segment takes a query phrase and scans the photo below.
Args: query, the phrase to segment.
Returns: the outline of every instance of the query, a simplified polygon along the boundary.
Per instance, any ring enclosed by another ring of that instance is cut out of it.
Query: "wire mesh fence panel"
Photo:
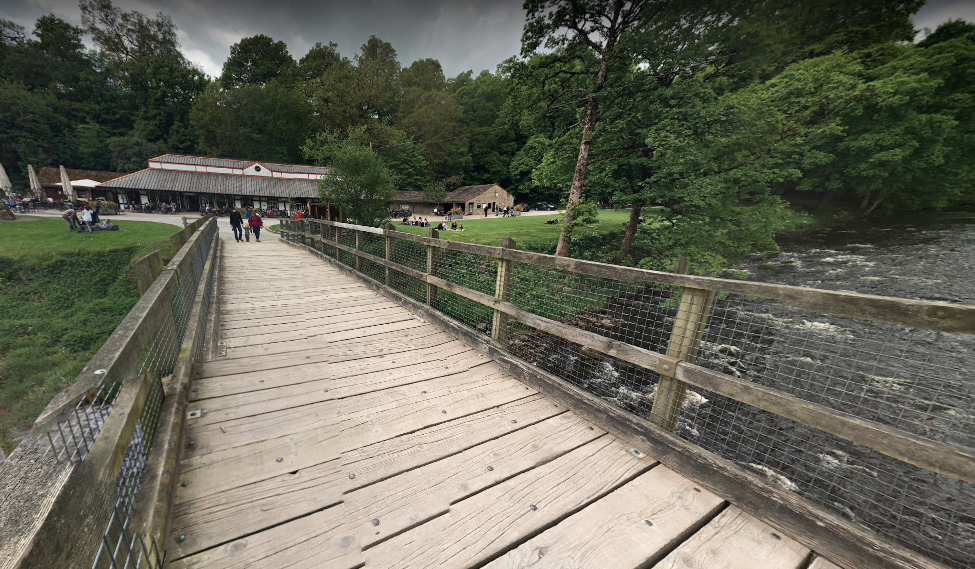
[[[964,355],[975,350],[975,336],[941,333],[799,311],[772,301],[735,295],[719,295],[710,314],[698,359],[700,365],[789,393],[797,397],[866,419],[895,427],[929,439],[975,448],[975,373]]]
[[[975,489],[971,484],[911,466],[862,446],[708,391],[701,391],[694,405],[686,406],[677,431],[678,435],[765,477],[769,481],[827,508],[852,521],[939,561],[958,568],[975,566]]]
[[[338,244],[354,249],[356,246],[356,231],[349,229],[341,228],[338,233]],[[356,256],[353,254],[339,249],[339,261],[349,267],[355,268],[356,264]]]
[[[498,269],[498,261],[492,258],[471,253],[439,248],[434,248],[435,268],[436,276],[448,281],[485,294],[494,295],[496,290]]]
[[[649,418],[653,399],[659,377],[655,372],[612,357],[597,351],[533,328],[516,321],[508,321],[506,333],[508,351],[545,371],[553,374],[620,408],[645,418]]]
[[[143,561],[153,560],[152,547],[143,550],[144,539],[138,539],[128,534],[129,523],[140,491],[155,433],[164,396],[162,384],[158,376],[152,375],[145,380],[151,382],[146,403],[141,412],[116,480],[118,496],[115,506],[94,561],[93,567],[113,567],[144,566],[148,565],[131,565],[139,562],[139,557],[144,557]],[[156,549],[155,558],[164,554]]]
[[[426,301],[426,283],[396,270],[390,270],[390,287],[412,299],[422,303]]]
[[[491,335],[494,311],[481,304],[445,290],[439,290],[432,305],[436,310],[465,325],[487,335]]]
[[[359,236],[360,240],[360,249],[364,252],[379,258],[385,258],[386,250],[386,237],[381,234],[366,232],[360,232]]]
[[[394,244],[392,257],[392,261],[405,266],[422,272],[426,272],[427,258],[427,247],[419,243],[402,239],[394,239]]]

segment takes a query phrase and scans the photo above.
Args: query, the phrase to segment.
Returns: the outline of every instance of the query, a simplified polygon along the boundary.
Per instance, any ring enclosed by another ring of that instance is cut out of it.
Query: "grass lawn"
[[[171,224],[120,220],[111,217],[113,223],[118,222],[120,229],[116,232],[70,233],[66,222],[59,218],[18,216],[18,219],[33,219],[33,221],[0,222],[0,242],[3,246],[0,256],[18,260],[41,261],[66,254],[95,252],[134,247],[133,257],[141,257],[155,249],[160,249],[164,258],[171,258],[172,254],[169,245],[169,237],[181,228]]]
[[[539,215],[504,218],[470,216],[457,221],[464,226],[464,231],[440,231],[440,237],[444,239],[494,246],[500,246],[502,236],[512,237],[519,247],[540,244],[550,244],[558,241],[562,225],[546,225],[544,221],[556,218],[562,221],[564,214],[550,211],[551,215]],[[621,228],[628,222],[630,210],[599,210],[598,215],[598,222],[592,226],[607,231]],[[427,236],[428,228],[401,225],[398,221],[393,223],[397,230]]]
[[[127,274],[130,260],[159,248],[164,258],[172,257],[168,239],[179,227],[162,223],[121,221],[119,232],[71,233],[60,218],[35,218],[35,221],[0,222],[0,304],[3,308],[3,324],[0,328],[0,448],[8,454],[53,396],[69,385],[139,299],[136,283]]]

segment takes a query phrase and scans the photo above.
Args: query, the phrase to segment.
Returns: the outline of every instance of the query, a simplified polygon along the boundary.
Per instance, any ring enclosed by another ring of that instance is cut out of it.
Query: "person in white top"
[[[92,232],[92,213],[88,205],[85,205],[82,215],[82,222],[86,227],[88,233]]]

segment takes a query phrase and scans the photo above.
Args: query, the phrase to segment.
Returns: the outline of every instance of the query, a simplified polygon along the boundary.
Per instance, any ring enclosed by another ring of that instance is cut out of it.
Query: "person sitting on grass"
[[[95,231],[117,231],[119,226],[113,225],[110,221],[106,220],[94,225],[92,229]]]
[[[456,231],[458,226],[457,221],[453,221],[451,224],[451,230]]]
[[[555,218],[551,220],[547,220],[543,223],[553,225],[555,224],[558,224],[559,222],[557,218]]]
[[[459,224],[457,231],[464,231],[464,229],[462,224],[463,223]]]
[[[408,218],[406,217],[404,217],[401,223],[403,225],[409,226],[410,224],[410,222]]]

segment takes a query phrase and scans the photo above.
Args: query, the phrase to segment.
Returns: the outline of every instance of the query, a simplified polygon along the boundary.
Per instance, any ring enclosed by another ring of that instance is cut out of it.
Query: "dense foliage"
[[[447,76],[435,58],[401,64],[393,45],[373,36],[348,58],[335,43],[319,42],[300,58],[281,41],[262,35],[242,39],[233,46],[219,78],[207,78],[181,55],[175,25],[163,14],[150,17],[120,9],[107,0],[83,0],[81,29],[50,15],[38,19],[31,33],[9,22],[0,22],[0,159],[17,184],[26,181],[26,164],[127,171],[144,167],[146,158],[169,151],[282,162],[323,161],[322,149],[356,133],[351,148],[372,150],[398,190],[424,191],[434,197],[462,184],[500,183],[521,201],[561,202],[568,206],[558,253],[567,253],[574,229],[571,211],[577,203],[613,203],[634,213],[607,260],[666,268],[678,254],[690,258],[698,271],[712,271],[749,253],[775,251],[775,234],[792,222],[791,200],[802,195],[855,214],[975,206],[975,120],[975,26],[961,21],[948,22],[917,43],[911,19],[923,0],[696,0],[676,3],[663,0],[528,0],[521,54],[488,71]],[[655,223],[639,223],[648,207],[665,212]]]

